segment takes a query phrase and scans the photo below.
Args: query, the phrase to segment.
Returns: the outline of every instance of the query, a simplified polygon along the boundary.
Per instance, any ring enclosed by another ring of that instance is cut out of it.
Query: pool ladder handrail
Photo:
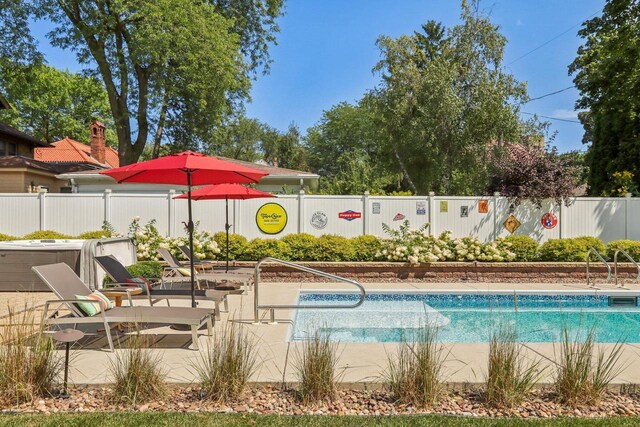
[[[618,287],[618,254],[621,253],[632,263],[634,264],[638,272],[636,279],[636,281],[640,281],[640,267],[636,261],[623,249],[617,249],[614,254],[614,274],[615,286]],[[620,287],[624,288],[624,283]]]
[[[591,287],[590,276],[589,272],[590,262],[590,255],[595,254],[600,261],[604,264],[607,269],[608,273],[607,278],[608,283],[611,279],[612,274],[610,265],[607,262],[596,249],[592,247],[588,251],[586,257],[586,272],[587,286]]]
[[[328,273],[298,264],[271,257],[267,257],[258,261],[255,267],[254,292],[254,324],[260,324],[259,313],[260,309],[270,309],[270,323],[275,325],[275,309],[349,309],[359,307],[364,301],[366,296],[366,292],[363,286],[356,281]],[[284,265],[294,269],[334,280],[340,282],[351,284],[357,287],[360,292],[360,299],[355,303],[351,305],[301,305],[297,304],[293,305],[259,305],[259,299],[260,275],[261,267],[264,262],[270,262]]]

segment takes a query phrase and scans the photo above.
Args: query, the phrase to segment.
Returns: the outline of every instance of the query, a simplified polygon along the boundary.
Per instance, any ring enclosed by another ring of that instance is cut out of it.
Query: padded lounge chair
[[[231,274],[240,274],[247,275],[252,279],[255,273],[253,268],[243,267],[230,266],[227,272],[226,265],[223,264],[223,262],[216,260],[202,260],[194,259],[194,264],[200,267],[205,271],[208,269],[213,272],[221,272]],[[181,251],[187,258],[189,261],[192,257],[191,252],[187,246],[183,245],[178,247]]]
[[[94,259],[97,263],[118,286],[136,286],[133,282],[134,277],[116,258],[111,255],[95,256]],[[165,283],[155,283],[149,293],[143,292],[143,295],[133,296],[134,299],[148,299],[151,306],[160,300],[166,300],[169,305],[169,300],[175,299],[191,300],[191,290],[186,288],[178,289],[173,288],[172,283],[165,289]],[[227,296],[230,292],[211,289],[212,290],[195,290],[195,298],[202,301],[207,300],[215,302],[216,319],[220,321],[220,303],[223,302],[226,312],[228,308]],[[180,283],[185,283],[184,278],[180,278]]]
[[[217,290],[223,290],[228,291],[232,294],[243,294],[250,284],[252,278],[247,277],[239,274],[231,274],[214,272],[214,273],[209,272],[207,273],[196,273],[195,277],[196,285],[201,289],[203,282],[207,286],[212,283],[212,287]],[[189,266],[183,265],[167,248],[158,248],[158,253],[169,266],[165,268],[165,272],[168,277],[189,277]],[[240,289],[242,285],[245,289]]]
[[[58,263],[32,267],[32,269],[59,299],[45,302],[43,314],[43,325],[103,324],[110,350],[114,350],[113,341],[111,335],[111,326],[123,323],[148,323],[185,325],[191,327],[193,349],[198,351],[198,329],[206,323],[208,333],[211,337],[213,324],[212,310],[203,308],[177,307],[159,307],[137,306],[117,307],[104,311],[100,302],[88,300],[78,299],[75,295],[87,295],[92,292],[66,263]],[[66,304],[71,314],[60,317],[49,316],[49,307],[54,304]],[[99,312],[93,316],[87,316],[75,305],[79,302],[96,304]]]

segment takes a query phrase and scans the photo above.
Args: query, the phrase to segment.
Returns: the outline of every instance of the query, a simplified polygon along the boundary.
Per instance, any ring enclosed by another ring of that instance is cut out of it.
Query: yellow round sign
[[[280,205],[276,203],[266,203],[259,208],[256,215],[256,223],[261,232],[268,234],[278,234],[286,227],[288,218],[285,209]]]

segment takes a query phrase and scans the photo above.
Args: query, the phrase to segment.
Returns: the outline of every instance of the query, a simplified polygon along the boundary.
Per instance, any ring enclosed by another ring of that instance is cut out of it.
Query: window
[[[14,156],[18,154],[17,148],[17,144],[13,143],[8,143],[7,146],[7,151],[6,155],[10,156]]]
[[[4,156],[5,154],[6,146],[7,144],[1,141],[0,142],[0,156]]]

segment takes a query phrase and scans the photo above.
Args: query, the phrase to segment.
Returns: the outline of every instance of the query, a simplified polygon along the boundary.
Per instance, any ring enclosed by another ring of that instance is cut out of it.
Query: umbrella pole
[[[189,236],[189,249],[191,254],[190,261],[190,274],[191,296],[192,307],[196,308],[195,293],[195,275],[194,260],[195,254],[193,244],[193,238],[194,226],[192,218],[192,208],[191,191],[192,183],[191,170],[187,170],[188,198],[188,225],[187,225]]]
[[[225,196],[226,212],[225,231],[226,229],[226,268],[225,272],[228,272],[229,268],[229,232],[230,226],[228,221],[229,217],[228,200],[228,196]]]

